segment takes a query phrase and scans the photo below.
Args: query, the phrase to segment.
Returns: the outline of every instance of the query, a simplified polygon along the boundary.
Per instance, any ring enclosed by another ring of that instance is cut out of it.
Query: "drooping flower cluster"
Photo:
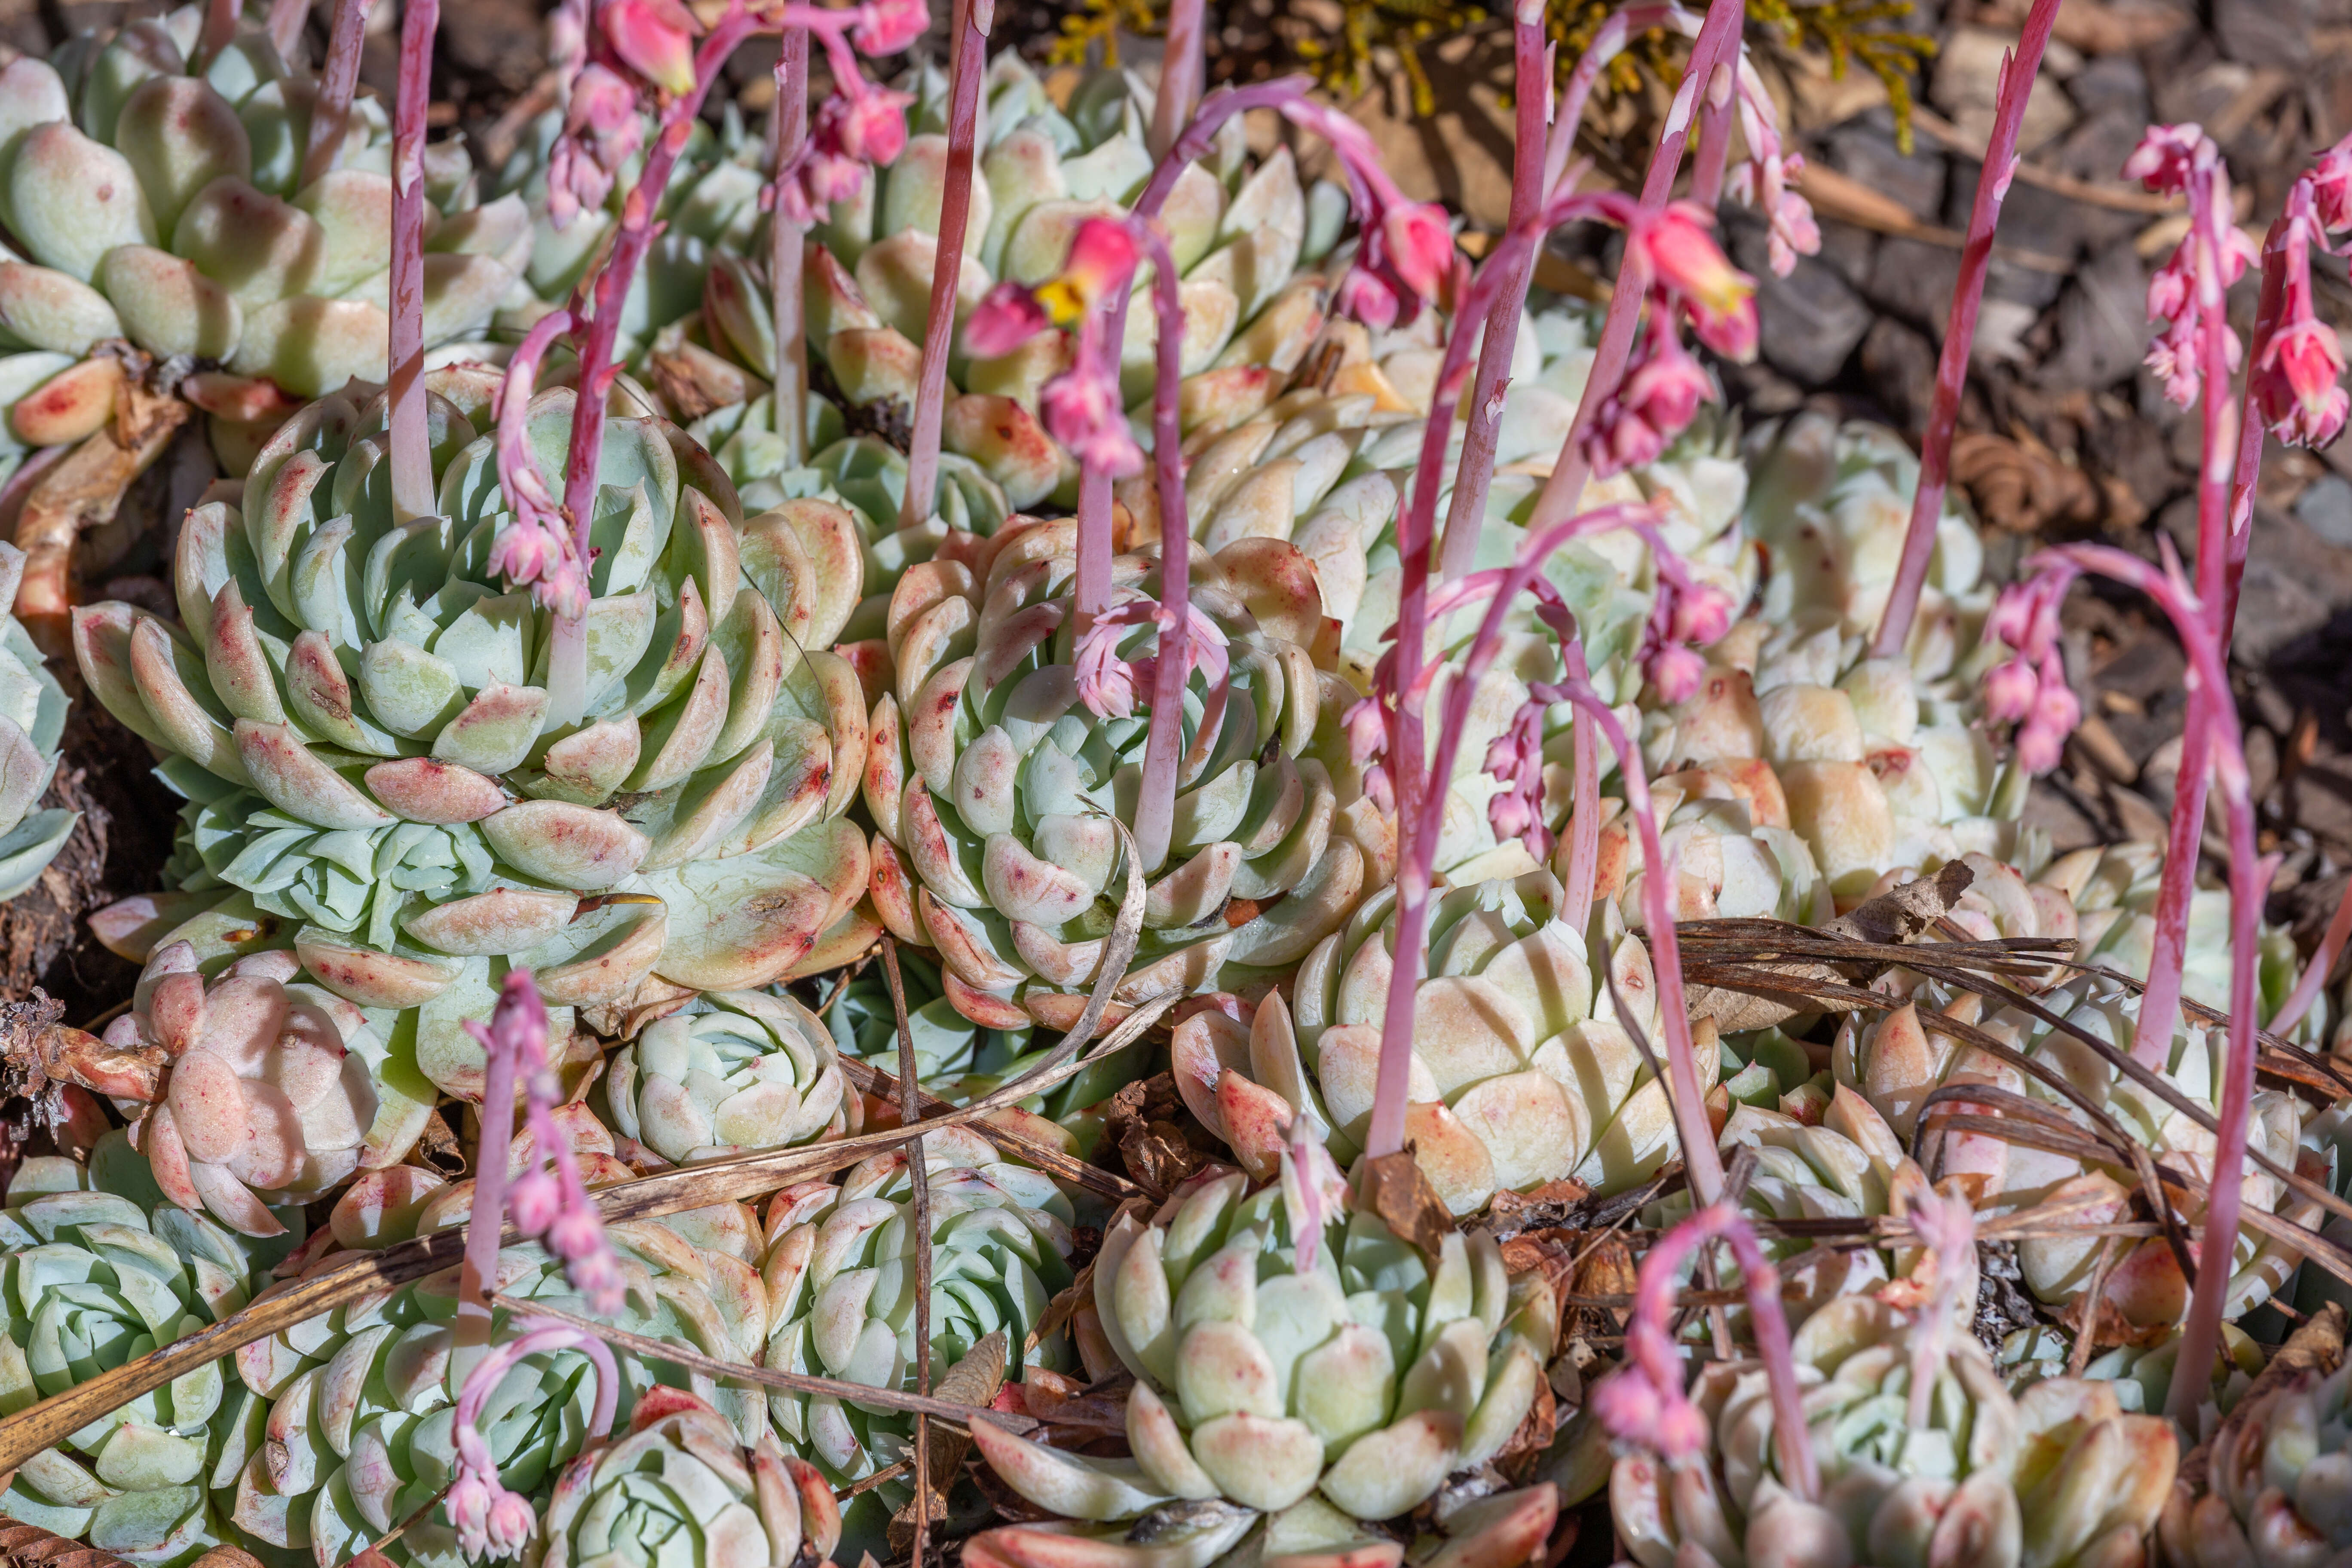
[[[873,58],[899,53],[921,36],[929,20],[922,0],[876,0],[841,11],[793,6],[789,25],[806,26],[824,45],[836,91],[819,105],[792,161],[779,174],[773,187],[786,220],[804,227],[821,221],[834,204],[856,196],[868,166],[893,164],[907,145],[907,112],[914,95],[869,83],[859,68],[853,47]]]
[[[1790,183],[1801,177],[1806,162],[1801,153],[1784,152],[1777,110],[1760,79],[1743,54],[1738,78],[1738,119],[1749,156],[1729,172],[1726,188],[1730,196],[1764,213],[1769,225],[1768,260],[1775,276],[1790,276],[1799,257],[1818,254],[1822,239],[1810,203]],[[2010,67],[2004,58],[2004,76]]]
[[[2059,644],[2059,610],[2064,589],[2055,579],[2044,576],[2004,589],[1986,619],[1985,638],[2017,650],[2013,658],[1993,668],[1983,679],[1983,706],[1990,722],[2017,724],[2014,741],[2019,764],[2031,773],[2045,773],[2057,767],[2063,743],[2081,719],[2080,705],[2068,684]]]
[[[1118,479],[1141,472],[1144,458],[1125,416],[1119,385],[1118,344],[1108,341],[1108,307],[1131,287],[1142,253],[1130,218],[1089,217],[1077,226],[1062,272],[1033,289],[1011,281],[999,284],[975,310],[965,330],[970,352],[986,359],[1008,353],[1050,326],[1076,328],[1069,368],[1045,383],[1039,393],[1039,414],[1047,430],[1086,468]]]
[[[2179,406],[2192,406],[2200,395],[2203,374],[2198,340],[2210,320],[2222,335],[2229,364],[2234,370],[2242,353],[2238,340],[2222,321],[2223,297],[2256,258],[2254,249],[2232,223],[2229,175],[2218,145],[2195,124],[2152,127],[2123,167],[2123,176],[2140,180],[2150,192],[2188,196],[2192,225],[2169,259],[2153,276],[2148,288],[2147,315],[2164,324],[2148,355],[2147,366],[2162,380],[2167,397]]]
[[[2273,228],[2263,252],[2265,306],[2275,302],[2275,313],[2261,324],[2248,389],[2265,426],[2284,443],[2316,448],[2331,444],[2343,430],[2352,398],[2341,384],[2347,363],[2335,331],[2316,318],[2311,270],[2312,250],[2332,253],[2328,234],[2352,226],[2352,137],[2334,147],[2290,189],[2284,213]]]
[[[454,1425],[457,1469],[445,1503],[461,1550],[469,1559],[520,1557],[538,1528],[537,1511],[530,1499],[503,1486],[499,1468],[478,1425],[509,1370],[531,1354],[572,1349],[586,1354],[596,1368],[597,1394],[587,1434],[593,1441],[611,1431],[620,1387],[619,1369],[613,1351],[596,1335],[543,1319],[525,1318],[514,1326],[517,1336],[493,1348],[469,1373],[457,1397]]]
[[[555,1126],[554,1112],[565,1098],[547,1057],[547,1012],[529,969],[509,971],[488,1026],[468,1019],[465,1026],[488,1055],[511,1057],[515,1079],[522,1085],[532,1152],[530,1167],[507,1183],[507,1216],[526,1239],[540,1240],[566,1265],[569,1279],[600,1316],[619,1310],[623,1289],[622,1274],[604,1237],[602,1218],[588,1194],[570,1144]],[[541,1163],[552,1155],[552,1172]]]
[[[1582,437],[1582,456],[1595,476],[1602,479],[1656,460],[1673,437],[1689,426],[1702,402],[1715,400],[1717,389],[1680,340],[1680,321],[1685,316],[1701,342],[1718,353],[1743,362],[1754,358],[1758,339],[1753,279],[1734,268],[1708,232],[1712,218],[1702,209],[1678,202],[1654,215],[1637,216],[1627,241],[1627,270],[1648,292],[1648,316],[1636,357]],[[1774,246],[1782,244],[1776,226]]]
[[[1442,206],[1408,200],[1385,171],[1376,146],[1363,125],[1337,109],[1301,99],[1282,105],[1284,116],[1328,142],[1344,172],[1361,233],[1353,264],[1337,287],[1335,310],[1378,331],[1412,321],[1423,305],[1433,300],[1453,270],[1454,247],[1450,226]]]
[[[582,209],[600,209],[608,199],[616,178],[644,143],[644,120],[638,111],[635,90],[625,79],[603,64],[588,64],[572,84],[562,131],[548,155],[548,220],[559,230],[568,227]]]
[[[1173,635],[1173,617],[1167,606],[1138,595],[1097,616],[1077,639],[1075,668],[1079,698],[1097,717],[1128,718],[1134,712],[1137,692],[1155,689],[1160,658],[1156,651],[1128,658],[1119,651],[1128,627],[1157,623],[1162,641]],[[1184,647],[1189,668],[1205,671],[1212,703],[1221,708],[1227,689],[1230,667],[1229,640],[1223,629],[1199,607],[1187,605],[1189,630]]]

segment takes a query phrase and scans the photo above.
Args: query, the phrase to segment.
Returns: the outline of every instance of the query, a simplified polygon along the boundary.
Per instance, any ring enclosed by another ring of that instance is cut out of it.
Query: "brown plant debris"
[[[0,1518],[0,1563],[14,1568],[127,1568],[122,1560],[104,1551],[56,1535],[39,1527]],[[213,1562],[223,1552],[234,1552],[253,1568],[260,1568],[251,1558],[233,1548],[221,1548],[199,1560],[205,1568],[243,1568],[242,1564]]]
[[[1413,1245],[1433,1260],[1441,1254],[1445,1237],[1456,1231],[1453,1217],[1419,1165],[1411,1144],[1403,1151],[1365,1161],[1360,1205],[1377,1215],[1397,1237]]]
[[[1003,1387],[1009,1359],[1009,1342],[1004,1331],[998,1329],[973,1344],[970,1352],[943,1375],[932,1392],[938,1398],[979,1408],[992,1407]],[[947,1494],[971,1446],[969,1432],[943,1423],[929,1424],[928,1476],[930,1483],[928,1513],[934,1527],[944,1522],[948,1516]],[[914,1542],[914,1500],[910,1500],[890,1521],[887,1533],[894,1556],[910,1553]]]
[[[1190,1119],[1169,1073],[1162,1073],[1126,1086],[1114,1095],[1106,1109],[1107,1142],[1120,1152],[1128,1174],[1143,1186],[1165,1194],[1207,1164],[1213,1155],[1191,1139],[1184,1124]]]

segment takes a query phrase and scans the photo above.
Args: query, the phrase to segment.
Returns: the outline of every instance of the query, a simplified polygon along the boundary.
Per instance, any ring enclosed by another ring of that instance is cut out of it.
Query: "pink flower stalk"
[[[586,1193],[570,1146],[551,1114],[562,1102],[562,1089],[548,1063],[546,1010],[529,969],[509,971],[488,1027],[469,1019],[465,1026],[486,1050],[485,1075],[472,1201],[459,1301],[460,1344],[487,1345],[490,1323],[489,1292],[496,1287],[502,1222],[511,1222],[526,1239],[537,1239],[565,1263],[568,1280],[584,1296],[591,1315],[611,1316],[623,1307],[623,1276],[604,1237],[599,1213]],[[521,1084],[533,1150],[528,1169],[510,1178],[515,1090]],[[541,1165],[551,1154],[555,1167],[551,1175]]]
[[[1162,68],[1148,138],[1149,151],[1156,160],[1168,156],[1181,130],[1192,116],[1204,76],[1203,43],[1203,0],[1171,0],[1167,15],[1162,54]]]
[[[610,1434],[616,1409],[620,1378],[613,1351],[598,1336],[541,1318],[526,1318],[514,1325],[519,1336],[496,1347],[473,1366],[462,1384],[453,1417],[457,1468],[444,1504],[463,1553],[472,1559],[520,1557],[538,1529],[537,1512],[528,1499],[505,1488],[490,1446],[478,1428],[483,1410],[509,1372],[528,1356],[573,1349],[587,1355],[597,1371],[597,1393],[585,1436],[593,1446]]]
[[[904,26],[863,6],[842,11],[790,4],[754,13],[740,0],[730,1],[697,48],[692,41],[698,26],[676,0],[605,0],[601,27],[615,58],[637,75],[657,108],[657,130],[638,181],[622,203],[621,218],[605,260],[572,310],[588,323],[578,351],[578,395],[569,447],[563,504],[572,520],[577,554],[584,561],[601,460],[606,398],[619,370],[614,356],[626,295],[658,227],[656,213],[703,101],[735,47],[752,33],[798,26],[823,39],[835,57],[836,83],[843,95],[861,99],[880,92],[866,82],[840,38],[854,28],[869,37],[893,37]],[[549,664],[550,720],[557,727],[580,721],[585,702],[584,635],[576,624],[560,619]],[[888,145],[887,103],[835,117],[854,126],[867,150],[878,152]],[[903,146],[903,117],[896,135]]]
[[[591,17],[589,0],[559,0],[548,15],[545,30],[549,70],[559,82],[567,86],[576,80],[584,67],[588,57]]]
[[[548,215],[555,229],[565,229],[581,211],[603,208],[619,174],[643,146],[644,126],[634,87],[604,65],[590,63],[580,73],[572,87],[563,129],[551,150],[548,170]]]
[[[528,411],[541,362],[554,340],[575,326],[571,311],[557,309],[534,323],[512,355],[500,387],[497,411],[496,454],[500,487],[512,511],[512,521],[494,537],[488,565],[492,574],[505,576],[510,586],[533,585],[538,602],[559,616],[559,624],[583,625],[590,595],[589,576],[572,522],[547,485],[528,438]]]
[[[1902,554],[1873,646],[1874,658],[1896,658],[1906,648],[1932,554],[1950,470],[1950,454],[2000,210],[2018,163],[2016,151],[2031,90],[2056,17],[2060,0],[2034,0],[2016,50],[2005,56],[2000,78],[1994,123],[1974,198],[1957,286],[1948,315],[1922,447],[1919,476]]]
[[[1671,1229],[1651,1246],[1639,1268],[1634,1306],[1627,1330],[1624,1364],[1592,1388],[1592,1412],[1614,1438],[1650,1449],[1676,1468],[1701,1460],[1709,1437],[1705,1419],[1685,1394],[1683,1361],[1673,1336],[1675,1295],[1686,1264],[1701,1247],[1718,1240],[1727,1244],[1742,1277],[1759,1354],[1769,1384],[1778,1479],[1800,1501],[1815,1502],[1821,1498],[1821,1487],[1776,1272],[1746,1218],[1730,1204],[1710,1203]]]
[[[2080,707],[2067,681],[2060,647],[2059,610],[2063,590],[2053,599],[2048,582],[2037,579],[2003,589],[1986,622],[1986,637],[2018,649],[2016,657],[1992,668],[1983,681],[1982,699],[1986,718],[1992,722],[2015,724],[2014,746],[2019,765],[2031,774],[2047,773],[2059,764],[2064,742],[2080,721]]]
[[[783,445],[784,466],[795,468],[806,463],[808,377],[803,275],[805,219],[815,216],[804,183],[793,173],[809,136],[808,85],[809,36],[805,28],[787,26],[782,32],[775,71],[776,105],[772,117],[772,165],[774,174],[765,196],[771,214],[769,268],[772,320],[776,358],[772,376],[773,426]]]
[[[1641,278],[1643,288],[1615,289],[1596,345],[1593,364],[1576,414],[1552,472],[1539,494],[1528,524],[1532,528],[1557,523],[1577,513],[1589,472],[1584,461],[1584,437],[1622,380],[1650,279]],[[1744,0],[1711,0],[1685,68],[1684,79],[1662,127],[1638,201],[1642,212],[1655,214],[1666,207],[1687,144],[1701,88],[1713,80],[1717,68],[1738,58],[1745,12]],[[1564,166],[1584,99],[1601,67],[1597,64],[1589,79],[1580,61],[1563,106],[1560,132],[1548,155],[1548,166]],[[1628,11],[1628,26],[1637,20]]]
[[[2106,576],[2147,594],[2171,619],[2188,658],[2189,723],[2203,730],[2194,749],[2210,756],[2226,808],[2231,900],[2231,978],[2228,1045],[2210,1184],[2200,1231],[2200,1266],[2176,1363],[2182,1368],[2210,1366],[2217,1352],[2239,1221],[2256,1059],[2256,948],[2263,900],[2268,877],[2256,848],[2252,805],[2238,715],[2229,683],[2226,647],[2210,612],[2186,582],[2168,538],[2159,538],[2163,570],[2114,548],[2079,543],[2043,551],[2025,563],[2043,582],[2040,597],[2051,605],[2060,602],[2074,578],[2089,572]],[[2142,1001],[2133,1054],[2142,1061],[2160,1060],[2169,1047],[2179,987],[2176,960],[2170,1005],[2160,1017],[2150,1017],[2158,995],[2154,971]],[[2168,1398],[2168,1415],[2192,1428],[2203,1391],[2200,1378],[2177,1377]],[[2188,795],[2186,762],[2179,793]]]
[[[901,497],[900,528],[917,527],[935,514],[948,371],[976,167],[982,79],[985,74],[987,33],[993,6],[990,0],[955,0],[948,119],[949,147],[905,488]],[[899,9],[911,13],[907,42],[920,35],[924,21],[921,0],[910,0]]]
[[[2289,995],[2266,1026],[2272,1033],[2284,1035],[2300,1024],[2322,992],[2352,931],[2352,882],[2348,884],[2319,943]]]
[[[299,184],[305,189],[333,168],[348,127],[349,110],[356,87],[366,29],[370,0],[341,0],[335,9],[326,62],[320,77],[313,100]]]
[[[434,35],[437,29],[439,0],[410,0],[404,20],[394,106],[392,169],[394,190],[389,267],[388,436],[391,499],[395,521],[403,522],[435,514],[436,510],[424,386],[424,157]]]

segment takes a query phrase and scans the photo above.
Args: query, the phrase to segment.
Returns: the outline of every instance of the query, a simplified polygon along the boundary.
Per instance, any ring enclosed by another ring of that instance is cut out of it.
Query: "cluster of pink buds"
[[[1309,1118],[1302,1112],[1293,1116],[1288,1133],[1287,1158],[1283,1162],[1279,1181],[1298,1273],[1305,1274],[1314,1270],[1325,1226],[1335,1216],[1345,1214],[1350,1195],[1347,1179],[1323,1142],[1317,1137]]]
[[[868,166],[893,163],[907,145],[906,112],[913,95],[867,82],[852,48],[873,58],[901,52],[920,37],[929,22],[922,0],[874,0],[868,4],[837,11],[788,5],[788,25],[805,26],[824,44],[836,91],[820,104],[812,118],[809,132],[774,184],[786,220],[803,226],[818,221],[833,203],[856,195]]]
[[[1648,292],[1648,315],[1639,350],[1628,371],[1581,437],[1581,455],[1593,474],[1605,477],[1656,460],[1671,439],[1688,426],[1702,402],[1714,400],[1717,387],[1680,339],[1680,325],[1685,317],[1702,343],[1717,353],[1742,362],[1753,358],[1759,342],[1753,279],[1732,266],[1707,230],[1711,218],[1701,209],[1679,202],[1635,222],[1627,237],[1627,270]]]
[[[1159,626],[1163,640],[1173,630],[1171,616],[1163,605],[1139,595],[1115,605],[1096,617],[1078,637],[1075,658],[1076,679],[1080,700],[1097,717],[1129,718],[1134,711],[1137,689],[1156,689],[1159,659],[1155,653],[1127,659],[1118,652],[1125,629],[1148,623]],[[1198,606],[1188,605],[1189,631],[1187,652],[1192,668],[1206,671],[1212,705],[1222,705],[1229,674],[1228,639],[1223,630]]]
[[[1637,658],[1645,677],[1662,701],[1671,705],[1685,701],[1696,693],[1706,678],[1706,659],[1696,650],[1721,639],[1729,629],[1734,605],[1722,590],[1696,580],[1682,559],[1655,538],[1651,541],[1658,578],[1656,593]]]
[[[2352,401],[2342,383],[2347,364],[2336,331],[2316,319],[2311,268],[2312,251],[2334,252],[2328,235],[2352,227],[2352,137],[2330,150],[2291,187],[2282,216],[2273,229],[2263,254],[2265,302],[2274,302],[2274,315],[2263,324],[2249,377],[2249,391],[2264,424],[2284,444],[2317,448],[2332,443],[2343,430]]]
[[[1117,357],[1119,344],[1108,340],[1109,306],[1130,290],[1143,251],[1129,226],[1138,220],[1092,217],[1078,225],[1062,273],[1033,289],[1013,282],[1000,283],[981,303],[965,325],[966,345],[980,359],[1002,356],[1050,327],[1076,328],[1070,366],[1039,389],[1039,415],[1047,430],[1086,469],[1115,479],[1140,473],[1144,460],[1121,404]]]
[[[645,128],[635,88],[616,72],[601,64],[590,64],[582,68],[572,84],[562,132],[551,150],[548,169],[548,211],[550,221],[559,231],[568,226],[580,211],[602,208],[625,164],[642,148]]]
[[[2015,650],[2015,656],[1987,673],[1982,691],[1985,714],[1991,722],[2016,724],[2014,742],[2018,763],[2032,773],[2047,773],[2058,765],[2065,741],[2081,720],[2080,706],[2067,681],[2059,643],[2059,610],[2066,581],[2046,574],[2004,589],[1986,618],[1985,636]]]
[[[2224,297],[2256,258],[2254,248],[2231,223],[2229,176],[2219,147],[2194,124],[2152,127],[2123,167],[2124,177],[2139,179],[2148,191],[2189,197],[2192,226],[2174,253],[2149,281],[2147,316],[2163,323],[2146,363],[2163,383],[2167,398],[2185,408],[2198,401],[2203,376],[2199,341],[2210,320],[2224,340],[2229,365],[2234,369],[2242,352],[2236,337],[2223,322]]]
[[[573,325],[572,312],[558,309],[534,323],[512,355],[499,394],[495,447],[500,486],[511,510],[512,521],[494,536],[488,563],[489,571],[517,586],[534,584],[541,604],[570,621],[584,616],[590,595],[588,569],[572,521],[550,489],[528,439],[528,407],[540,363],[556,338]]]
[[[537,1514],[528,1498],[505,1488],[494,1456],[478,1426],[484,1408],[509,1371],[526,1357],[572,1349],[588,1354],[598,1373],[597,1394],[587,1433],[592,1441],[608,1434],[616,1410],[619,1384],[617,1363],[611,1350],[595,1335],[543,1319],[526,1319],[517,1325],[517,1336],[490,1351],[469,1372],[460,1390],[453,1417],[457,1467],[445,1503],[463,1554],[469,1559],[521,1557],[537,1530]]]
[[[1360,229],[1353,264],[1336,291],[1335,309],[1373,329],[1385,329],[1413,319],[1423,306],[1433,301],[1454,268],[1454,243],[1446,214],[1439,205],[1409,201],[1383,168],[1377,147],[1360,122],[1334,108],[1300,98],[1281,104],[1283,115],[1328,142],[1343,170]]]
[[[1801,154],[1783,152],[1778,112],[1761,81],[1743,58],[1738,75],[1738,116],[1749,156],[1730,172],[1726,187],[1733,197],[1765,213],[1769,227],[1768,250],[1769,266],[1776,276],[1786,277],[1793,271],[1798,257],[1818,254],[1822,237],[1811,205],[1790,183],[1801,175],[1805,162]]]
[[[546,1011],[530,970],[518,968],[509,972],[488,1027],[468,1019],[466,1026],[491,1058],[506,1057],[523,1087],[531,1150],[529,1168],[508,1181],[505,1216],[526,1239],[537,1239],[565,1264],[568,1280],[585,1298],[591,1313],[604,1317],[619,1311],[624,1302],[624,1277],[606,1239],[599,1212],[588,1195],[568,1141],[552,1119],[564,1096],[548,1060]],[[504,1151],[484,1150],[484,1159],[503,1159]],[[552,1155],[552,1172],[543,1163]]]

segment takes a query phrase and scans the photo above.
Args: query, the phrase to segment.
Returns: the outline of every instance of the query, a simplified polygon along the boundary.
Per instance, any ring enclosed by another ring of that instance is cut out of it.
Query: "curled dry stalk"
[[[901,1122],[914,1133],[905,1146],[910,1180],[915,1280],[915,1368],[918,1395],[928,1401],[931,1392],[930,1304],[932,1249],[929,1181],[921,1133],[915,1048],[895,939],[886,931],[881,938],[882,961],[891,999],[898,1046],[898,1089]],[[923,1568],[931,1511],[929,1413],[919,1407],[915,1412],[913,1437],[915,1485],[910,1559],[915,1568]],[[962,0],[967,6],[979,0]]]

